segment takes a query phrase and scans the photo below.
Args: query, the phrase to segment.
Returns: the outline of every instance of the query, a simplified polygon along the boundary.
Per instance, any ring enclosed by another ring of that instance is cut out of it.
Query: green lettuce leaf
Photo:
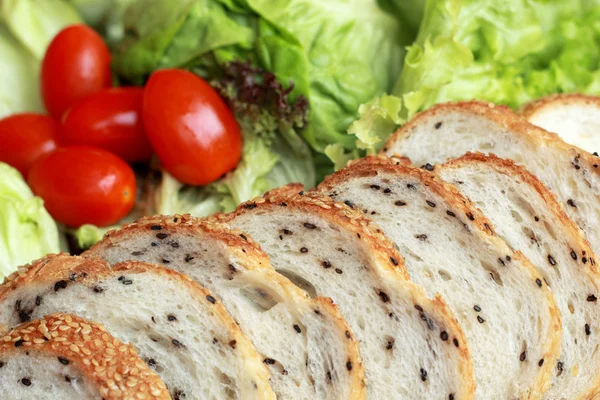
[[[42,102],[39,90],[39,65],[31,54],[14,39],[10,33],[4,26],[0,24],[0,80],[2,84],[0,87],[0,119],[14,113],[25,112],[43,112],[44,108]]]
[[[600,51],[600,4],[583,0],[564,1],[560,0],[515,0],[499,2],[485,2],[474,0],[433,0],[428,2],[417,40],[409,49],[402,72],[393,93],[402,97],[405,104],[405,115],[411,115],[438,102],[469,99],[480,99],[516,107],[527,101],[552,93],[577,91],[598,94]]]
[[[59,235],[57,225],[44,208],[42,199],[34,196],[19,172],[6,164],[0,162],[0,277],[6,276],[14,271],[19,266],[50,253],[55,253],[60,251]]]
[[[395,98],[385,96],[361,107],[359,120],[351,124],[348,134],[357,140],[357,148],[364,150],[356,152],[342,151],[339,146],[330,148],[328,154],[339,166],[347,159],[378,151],[386,138],[404,121],[420,111],[440,102],[477,99],[515,107],[544,95],[563,92],[600,93],[600,3],[581,0],[566,1],[558,0],[521,0],[499,1],[465,0],[428,0],[416,41],[408,48],[403,69],[392,92]]]
[[[123,20],[124,30],[130,33],[116,47],[115,66],[120,76],[129,82],[142,83],[154,69],[168,67],[185,67],[193,69],[206,78],[213,79],[228,62],[250,60],[254,65],[274,74],[280,82],[293,88],[289,98],[293,101],[300,96],[307,98],[312,111],[309,123],[300,133],[315,151],[322,152],[328,144],[342,143],[345,149],[353,149],[356,143],[344,133],[356,118],[358,106],[391,89],[400,71],[405,45],[411,42],[412,36],[399,20],[379,6],[376,0],[222,0],[187,0],[174,4],[152,0],[149,7],[146,1],[138,0],[133,2],[125,12]]]
[[[41,60],[45,53],[46,49],[56,34],[66,26],[83,22],[77,12],[68,2],[61,0],[44,1],[30,0],[2,0],[1,5],[2,18],[12,33],[31,53],[37,60]]]

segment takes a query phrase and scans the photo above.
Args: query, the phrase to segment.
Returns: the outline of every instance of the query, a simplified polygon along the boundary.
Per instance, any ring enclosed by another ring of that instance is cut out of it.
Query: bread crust
[[[263,197],[259,197],[242,204],[234,211],[228,214],[217,214],[212,218],[228,224],[237,217],[251,210],[277,209],[283,206],[288,208],[316,214],[320,217],[357,235],[362,241],[369,253],[376,261],[370,264],[378,269],[376,273],[384,279],[393,287],[401,287],[411,293],[413,303],[421,306],[431,315],[442,321],[451,335],[457,339],[460,344],[458,356],[462,359],[460,372],[462,377],[461,390],[461,395],[455,398],[468,399],[474,398],[475,386],[472,360],[465,335],[453,313],[439,294],[434,299],[429,299],[422,288],[411,281],[402,256],[394,246],[391,241],[373,221],[361,212],[341,203],[336,202],[327,195],[314,191],[299,194],[297,184],[290,184],[266,193]]]
[[[3,358],[13,354],[26,351],[54,357],[64,357],[81,371],[83,375],[97,387],[100,395],[105,399],[171,399],[166,386],[158,376],[151,371],[144,361],[139,358],[133,347],[114,338],[100,325],[70,314],[56,313],[42,319],[23,323],[4,335],[0,343],[0,354]]]
[[[538,112],[548,107],[577,104],[584,105],[591,105],[600,108],[600,97],[596,96],[578,93],[561,93],[547,96],[537,99],[526,104],[518,111],[521,116],[526,119],[529,119]]]
[[[597,288],[600,287],[600,273],[598,270],[597,259],[596,255],[590,246],[584,234],[581,230],[566,213],[554,194],[549,190],[545,186],[536,176],[532,174],[526,169],[521,167],[511,160],[500,158],[493,154],[487,155],[477,152],[473,153],[469,152],[459,158],[451,160],[437,167],[445,169],[460,168],[465,165],[472,164],[484,163],[500,173],[506,175],[513,175],[532,187],[540,196],[544,201],[547,207],[561,223],[568,233],[570,243],[576,244],[582,254],[586,255],[590,262],[584,263],[579,263],[578,273],[585,274],[588,280],[594,283]],[[592,399],[596,396],[600,395],[600,372],[589,386],[589,390],[580,397],[582,399]]]
[[[219,300],[214,297],[210,292],[195,282],[186,275],[179,272],[155,265],[141,262],[124,262],[117,264],[111,268],[109,264],[102,260],[72,256],[62,253],[57,255],[51,255],[34,262],[21,271],[10,276],[0,288],[0,304],[5,302],[7,296],[14,291],[32,284],[49,284],[61,281],[69,282],[74,281],[91,288],[100,280],[125,273],[133,274],[152,273],[160,276],[166,280],[175,280],[187,287],[196,302],[206,302],[209,297],[212,311],[227,328],[231,337],[236,341],[236,351],[239,351],[241,359],[248,363],[247,367],[253,367],[251,372],[257,387],[258,398],[269,399],[275,399],[276,397],[269,384],[269,372],[262,362],[261,357]]]
[[[489,241],[515,259],[520,261],[524,268],[524,272],[529,276],[533,283],[537,279],[543,280],[534,267],[520,252],[512,252],[502,240],[496,234],[492,224],[474,205],[470,200],[462,195],[457,188],[445,182],[435,175],[425,170],[406,165],[402,159],[390,158],[383,156],[371,156],[350,162],[348,166],[327,177],[315,190],[325,193],[334,191],[336,186],[352,177],[375,176],[380,170],[392,174],[411,177],[420,182],[430,190],[447,200],[449,204],[453,204],[453,211],[467,216],[476,230],[477,234]],[[553,295],[548,285],[541,285],[548,307],[551,320],[547,334],[545,335],[547,339],[544,348],[544,359],[549,361],[539,368],[537,378],[530,389],[529,399],[539,399],[549,386],[552,372],[552,366],[560,353],[560,348],[562,329],[560,314]]]
[[[366,398],[366,389],[364,365],[360,356],[359,344],[338,308],[329,298],[319,297],[311,299],[307,293],[300,289],[274,270],[267,255],[262,251],[257,243],[241,231],[236,229],[232,229],[215,217],[202,219],[186,215],[144,217],[119,229],[108,232],[101,241],[81,255],[86,258],[97,258],[104,248],[109,247],[118,242],[123,238],[135,236],[141,231],[156,229],[155,227],[185,235],[193,235],[196,231],[209,236],[225,244],[234,257],[245,261],[238,264],[238,268],[243,268],[249,271],[260,272],[265,282],[273,282],[273,286],[282,289],[285,296],[299,308],[317,310],[328,317],[336,324],[349,361],[353,366],[349,389],[349,400],[360,400]]]
[[[397,156],[394,154],[389,154],[389,150],[394,146],[395,142],[402,140],[405,136],[410,134],[415,127],[431,119],[434,120],[438,115],[442,116],[447,113],[456,111],[469,113],[484,117],[506,128],[525,136],[534,143],[540,143],[544,142],[561,148],[565,150],[570,150],[574,149],[578,152],[585,153],[591,158],[590,154],[579,148],[565,143],[557,134],[549,132],[541,128],[531,124],[518,116],[509,107],[478,101],[464,101],[460,102],[454,102],[442,103],[435,105],[428,109],[415,115],[412,119],[400,128],[392,135],[388,139],[380,154],[390,156]],[[589,158],[582,154],[587,163]]]
[[[443,117],[448,114],[459,114],[476,115],[500,126],[514,135],[523,138],[537,148],[549,148],[566,155],[572,160],[571,164],[578,170],[582,170],[594,177],[600,176],[600,158],[576,146],[566,143],[556,134],[545,130],[530,123],[517,115],[507,107],[476,101],[465,101],[467,102],[446,103],[438,104],[419,114],[390,137],[381,155],[396,156],[390,149],[398,142],[411,135],[414,128],[422,124],[427,124],[436,120],[437,116]],[[586,216],[577,211],[573,211],[572,218],[580,223],[580,219],[586,222],[581,222],[585,233],[591,235],[584,227],[588,224]],[[600,196],[594,194],[596,200],[600,200]],[[588,179],[588,184],[591,189],[592,185]]]

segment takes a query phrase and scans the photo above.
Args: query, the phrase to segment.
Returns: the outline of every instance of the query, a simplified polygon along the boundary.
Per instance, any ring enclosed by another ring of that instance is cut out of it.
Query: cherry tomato
[[[41,78],[42,96],[47,110],[53,117],[60,119],[65,111],[75,102],[85,96],[105,88],[110,87],[112,82],[110,66],[111,57],[108,49],[100,36],[90,28],[83,25],[73,25],[64,29],[53,39],[48,48],[42,63]]]
[[[50,117],[38,114],[28,113],[23,114],[15,114],[0,120],[0,161],[9,164],[21,172],[26,179],[31,165],[39,158],[53,151],[57,148],[57,141],[59,128],[59,124]]]
[[[168,171],[179,180],[185,183],[195,185],[204,185],[214,181],[236,166],[241,156],[242,141],[239,127],[231,111],[213,88],[205,81],[190,72],[174,69],[164,69],[152,74],[145,88],[143,106],[143,120],[147,135],[158,157]]]
[[[143,94],[143,88],[130,87],[105,89],[88,96],[74,104],[65,114],[63,118],[61,133],[61,142],[68,144],[77,144],[97,146],[113,153],[130,162],[144,161],[150,158],[153,152],[151,145],[147,138],[142,125],[141,114]]]
[[[57,220],[69,226],[76,227],[87,223],[99,226],[106,226],[115,223],[128,214],[134,205],[136,194],[136,183],[134,173],[130,166],[117,156],[102,149],[89,146],[68,146],[59,149],[36,162],[30,170],[28,182],[33,192],[44,200],[46,209]]]

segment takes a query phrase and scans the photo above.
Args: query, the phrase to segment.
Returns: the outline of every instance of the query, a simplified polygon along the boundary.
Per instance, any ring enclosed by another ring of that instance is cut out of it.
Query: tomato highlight
[[[145,88],[142,114],[146,133],[157,155],[168,172],[184,183],[194,185],[205,185],[216,180],[234,168],[241,158],[242,140],[240,129],[231,111],[217,93],[207,82],[188,71],[176,69],[164,69],[152,74]]]
[[[71,227],[78,227],[84,224],[93,224],[99,226],[106,226],[116,223],[130,212],[134,205],[136,197],[136,182],[134,173],[130,166],[117,156],[102,149],[89,146],[68,146],[59,149],[37,161],[30,170],[28,182],[33,192],[44,200],[46,208],[53,218]]]
[[[15,114],[0,120],[0,161],[8,164],[17,169],[26,179],[32,164],[45,155],[55,150],[58,146],[59,124],[49,117],[44,115],[32,113],[25,113],[23,114]]]
[[[105,89],[90,95],[75,103],[64,115],[60,137],[65,144],[75,144],[96,146],[116,154],[128,162],[146,161],[152,156],[153,152],[151,145],[146,136],[142,123],[141,114],[144,89],[139,87],[122,87]]]
[[[84,25],[72,25],[59,32],[49,45],[42,63],[41,74],[41,85],[43,101],[48,112],[56,119],[60,119],[65,111],[78,100],[90,94],[112,85],[112,76],[110,66],[111,58],[109,50],[101,37],[92,29]]]

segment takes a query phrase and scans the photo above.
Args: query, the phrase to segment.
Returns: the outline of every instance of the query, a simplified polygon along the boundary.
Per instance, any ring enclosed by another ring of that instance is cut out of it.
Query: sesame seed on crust
[[[93,384],[104,399],[133,399],[138,398],[167,399],[171,398],[165,385],[159,377],[150,370],[144,361],[139,358],[133,347],[121,342],[107,333],[102,326],[73,315],[58,313],[43,318],[22,324],[6,334],[0,344],[0,357],[9,361],[12,354],[28,352],[54,358],[60,357],[69,361],[69,364],[81,371],[82,375]],[[22,346],[16,347],[14,343],[20,336],[24,342]],[[118,370],[119,379],[115,379]]]

